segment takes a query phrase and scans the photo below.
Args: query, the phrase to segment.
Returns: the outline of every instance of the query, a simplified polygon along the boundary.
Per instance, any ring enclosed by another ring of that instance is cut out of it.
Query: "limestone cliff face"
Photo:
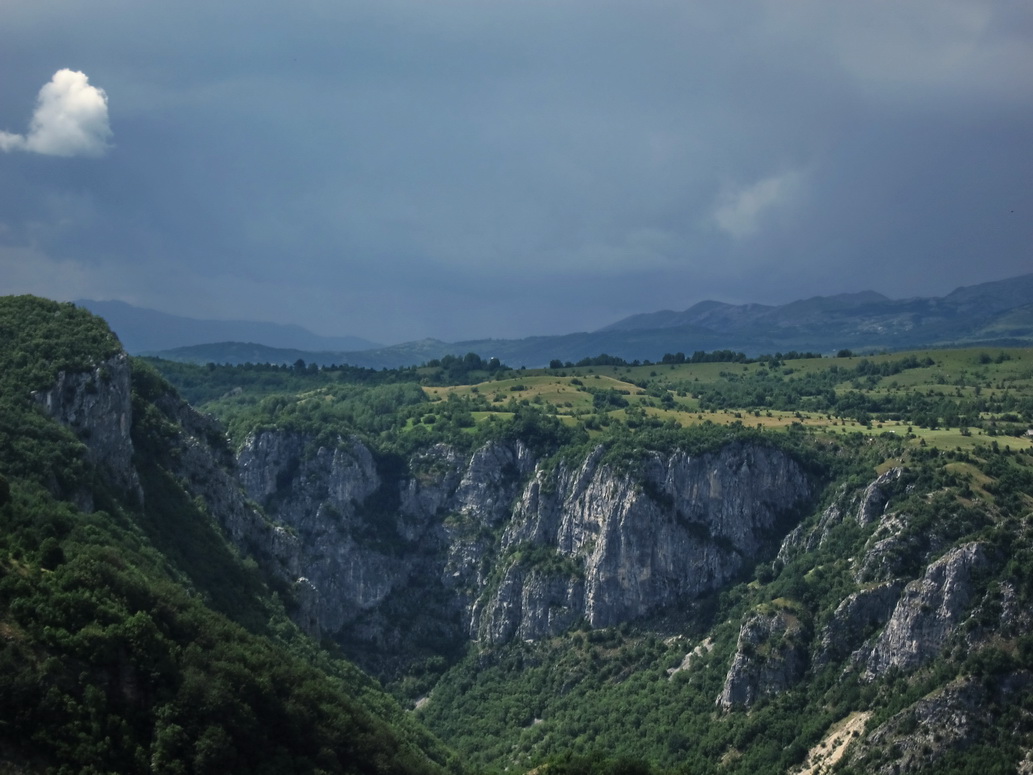
[[[394,522],[392,515],[366,507],[371,496],[381,488],[382,483],[370,450],[356,440],[344,439],[335,448],[321,447],[309,451],[310,440],[297,433],[262,432],[248,438],[238,458],[240,479],[248,495],[263,506],[298,540],[300,574],[318,595],[317,609],[312,612],[320,631],[334,634],[360,613],[382,601],[397,584],[405,582],[408,572],[404,556],[377,548],[379,532],[392,533],[394,525],[374,524],[378,522]],[[368,542],[362,540],[365,533],[370,533]]]
[[[866,487],[861,495],[855,518],[859,525],[867,525],[877,520],[885,512],[890,500],[893,484],[899,481],[903,472],[901,468],[895,466],[878,477]]]
[[[860,526],[865,527],[874,523],[878,525],[875,541],[887,537],[891,539],[865,558],[867,563],[879,564],[883,561],[876,554],[889,555],[895,550],[899,555],[904,549],[896,540],[904,525],[893,522],[888,510],[895,490],[899,485],[904,472],[901,467],[893,467],[874,479],[859,493],[849,493],[845,487],[840,489],[834,500],[823,512],[816,525],[808,527],[802,524],[793,529],[785,538],[779,550],[778,558],[784,562],[795,553],[816,550],[824,545],[832,529],[850,517]],[[892,578],[893,574],[889,568],[868,569],[864,568],[856,573],[859,578],[880,575]]]
[[[533,639],[556,631],[547,620],[561,627],[582,617],[593,627],[609,626],[644,615],[721,586],[754,561],[777,530],[778,521],[806,501],[811,491],[802,470],[786,454],[766,447],[732,444],[717,452],[694,457],[679,451],[668,455],[647,452],[637,477],[603,464],[604,449],[598,448],[579,465],[567,465],[548,475],[539,471],[525,488],[501,537],[500,556],[504,559],[522,547],[537,547],[556,554],[554,559],[537,551],[539,571],[530,575],[523,557],[509,562],[501,582],[473,612],[471,628],[487,641],[499,642],[514,633]],[[547,601],[551,617],[527,609],[527,599]]]
[[[1001,721],[994,716],[1000,707],[1015,702],[1016,698],[1026,696],[1033,686],[1033,676],[1023,670],[999,676],[992,684],[972,677],[961,677],[932,692],[866,734],[848,753],[847,762],[851,771],[898,775],[902,773],[935,772],[943,768],[938,764],[945,755],[976,743],[990,726]],[[1027,754],[1017,771],[1026,772],[1031,757]]]
[[[167,447],[161,459],[162,464],[192,498],[200,500],[208,513],[232,542],[250,554],[254,554],[274,571],[293,578],[300,576],[301,563],[298,539],[281,525],[274,525],[248,497],[238,482],[236,460],[226,445],[221,427],[214,420],[199,413],[174,394],[165,394],[154,398],[154,405],[167,425],[165,440]]]
[[[276,502],[277,516],[286,524],[300,531],[312,529],[320,517],[320,510],[334,509],[336,517],[346,520],[353,519],[356,511],[381,485],[371,452],[362,444],[352,440],[343,440],[334,448],[320,447],[307,454],[308,438],[298,433],[261,432],[249,438],[238,458],[241,482],[249,496],[262,503]]]
[[[820,666],[843,659],[862,646],[867,637],[885,624],[893,612],[904,585],[902,581],[892,581],[864,588],[851,594],[841,602],[835,611],[830,622],[822,629],[815,664]]]
[[[247,438],[238,456],[239,478],[247,493],[298,540],[299,574],[311,588],[309,596],[315,603],[311,616],[320,633],[337,634],[388,648],[413,635],[413,628],[455,630],[454,635],[465,634],[462,616],[487,579],[488,558],[494,546],[493,528],[507,515],[524,476],[533,468],[533,459],[522,443],[489,443],[468,457],[442,444],[423,451],[407,461],[378,459],[356,438],[339,439],[335,447],[314,447],[311,437],[286,431],[263,431]]]
[[[275,525],[248,499],[237,480],[236,460],[228,448],[221,426],[197,412],[172,392],[162,392],[150,398],[155,413],[149,421],[160,425],[161,449],[151,451],[157,462],[192,499],[198,501],[231,541],[262,561],[274,572],[298,582],[298,620],[312,632],[318,631],[312,611],[317,607],[319,593],[301,579],[302,558],[298,539],[282,526]],[[129,500],[142,505],[144,496],[135,462],[132,367],[127,354],[120,352],[89,370],[71,373],[61,372],[52,388],[34,394],[36,402],[57,421],[69,427],[84,442],[87,458]],[[70,494],[81,508],[92,509],[92,496],[87,492]]]
[[[133,466],[133,446],[131,438],[132,407],[129,358],[124,352],[120,352],[89,370],[77,372],[59,372],[56,382],[49,390],[36,392],[33,398],[50,416],[73,431],[86,446],[88,460],[101,468],[116,487],[138,499],[142,497],[138,476]],[[90,509],[93,505],[88,494],[74,494],[80,506]]]
[[[987,564],[986,549],[981,543],[970,543],[955,548],[928,567],[923,577],[907,585],[889,620],[874,644],[867,660],[866,678],[875,678],[891,668],[909,671],[931,660],[938,655],[962,621],[970,605],[975,602],[976,591],[973,575]]]
[[[929,563],[941,541],[935,534],[913,529],[913,519],[908,513],[891,509],[893,492],[906,493],[902,469],[892,469],[878,477],[854,497],[844,492],[823,512],[816,524],[794,530],[783,543],[778,556],[785,561],[823,545],[831,528],[849,518],[871,531],[857,556],[850,559],[857,589],[840,602],[819,632],[813,651],[813,664],[818,667],[848,659],[863,681],[871,681],[894,669],[908,673],[938,657],[986,593],[978,582],[979,573],[990,564],[987,547],[977,541],[955,547]],[[1002,588],[1002,619],[1016,621],[1017,613],[1007,608],[1008,590]]]
[[[778,531],[781,520],[809,499],[810,486],[801,468],[786,454],[766,447],[736,444],[700,457],[649,453],[635,476],[603,463],[604,449],[597,449],[583,461],[546,472],[521,442],[492,442],[466,456],[440,444],[387,471],[358,440],[342,440],[336,449],[311,449],[310,440],[292,433],[268,431],[249,437],[239,455],[240,478],[247,492],[296,535],[301,545],[301,574],[317,589],[320,602],[317,618],[322,632],[335,633],[356,625],[368,639],[388,637],[375,612],[403,596],[438,589],[441,617],[453,616],[464,636],[499,644],[513,638],[534,639],[562,631],[581,619],[596,627],[615,625],[718,587],[750,565]]]

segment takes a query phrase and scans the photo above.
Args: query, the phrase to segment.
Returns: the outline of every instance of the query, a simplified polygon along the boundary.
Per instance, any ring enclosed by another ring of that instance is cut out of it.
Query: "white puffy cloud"
[[[40,90],[28,133],[24,135],[0,131],[0,151],[20,150],[55,156],[102,156],[108,149],[112,132],[109,124],[107,98],[104,90],[90,85],[85,73],[62,68]]]

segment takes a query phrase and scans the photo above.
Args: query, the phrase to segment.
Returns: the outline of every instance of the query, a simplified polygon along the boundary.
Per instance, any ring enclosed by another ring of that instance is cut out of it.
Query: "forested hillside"
[[[321,650],[297,631],[263,571],[228,544],[202,503],[170,470],[178,439],[188,433],[177,420],[150,400],[169,389],[148,367],[129,363],[103,322],[70,305],[21,296],[0,301],[0,603],[0,768],[7,772],[436,772],[450,766],[443,748],[402,714],[371,680],[348,663]]]
[[[1,761],[12,771],[308,772],[443,771],[580,773],[1009,772],[1033,770],[1033,534],[1033,350],[994,348],[823,358],[808,354],[670,353],[649,366],[606,356],[517,371],[472,353],[395,371],[313,366],[200,366],[129,359],[102,322],[73,307],[21,296],[0,302],[0,515]]]

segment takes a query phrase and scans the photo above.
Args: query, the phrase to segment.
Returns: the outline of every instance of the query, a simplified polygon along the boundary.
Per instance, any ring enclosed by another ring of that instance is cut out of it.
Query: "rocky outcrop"
[[[902,580],[874,585],[851,594],[839,604],[831,619],[821,630],[815,664],[821,666],[845,658],[861,646],[872,633],[885,624],[891,615],[903,589]]]
[[[296,551],[283,530],[275,528],[245,495],[238,482],[235,459],[227,446],[220,425],[212,419],[199,413],[174,394],[166,393],[153,399],[153,403],[168,426],[163,440],[167,446],[160,462],[190,495],[204,504],[205,509],[235,544],[261,557],[286,562],[291,558],[296,568],[297,558],[291,555]]]
[[[537,567],[518,558],[506,567],[496,589],[489,595],[477,601],[471,611],[470,637],[491,643],[503,643],[516,638],[523,640],[535,640],[549,634],[558,633],[568,629],[582,618],[584,599],[584,578],[578,568],[569,564],[565,570],[560,556],[553,556],[553,567],[549,567],[549,559],[534,558],[530,561],[543,563]]]
[[[807,667],[807,651],[804,625],[794,612],[783,609],[774,609],[754,613],[748,616],[741,627],[735,654],[716,704],[725,710],[749,707],[762,697],[781,693],[795,684],[803,677]]]
[[[894,716],[869,733],[850,749],[848,756],[849,771],[895,774],[900,773],[935,772],[944,756],[982,741],[993,726],[1001,723],[998,715],[1003,707],[1026,695],[1033,686],[1033,677],[1025,671],[1003,675],[991,682],[969,677],[960,678],[935,691]],[[1028,724],[1028,714],[1023,710],[1024,722]]]
[[[870,681],[892,668],[908,671],[928,662],[937,656],[960,624],[969,607],[975,600],[976,591],[973,575],[988,564],[984,544],[974,542],[957,547],[927,568],[924,577],[907,585],[887,624],[873,645],[866,662],[865,677]]]
[[[884,582],[903,577],[913,577],[915,567],[929,552],[929,536],[911,529],[912,517],[906,513],[888,513],[880,520],[875,531],[868,540],[856,564],[854,579],[860,584]]]
[[[249,496],[258,502],[267,505],[274,504],[278,519],[298,531],[314,530],[323,510],[332,510],[333,516],[346,520],[354,519],[356,510],[382,485],[371,453],[364,445],[353,439],[340,439],[335,447],[321,446],[309,452],[307,448],[312,442],[303,434],[266,431],[255,434],[248,438],[238,457],[239,478]]]
[[[35,402],[50,416],[73,431],[86,447],[88,460],[104,472],[110,483],[125,494],[139,501],[142,495],[138,474],[133,466],[132,419],[132,401],[129,358],[124,352],[120,352],[89,370],[73,372],[61,371],[51,389],[32,394]],[[88,493],[75,493],[74,498],[87,510],[92,509],[92,499]]]
[[[779,550],[778,559],[786,563],[792,554],[804,551],[813,551],[823,546],[828,538],[831,530],[852,515],[857,524],[863,526],[882,521],[896,487],[905,472],[901,467],[894,467],[879,476],[866,486],[860,494],[852,494],[844,487],[839,490],[834,500],[823,511],[815,526],[799,525],[786,536]]]
[[[161,427],[143,433],[157,433],[160,437],[160,450],[150,450],[151,463],[157,463],[204,510],[233,543],[264,561],[270,570],[294,581],[301,577],[302,560],[298,538],[283,526],[273,525],[245,494],[237,479],[236,460],[228,448],[222,428],[212,419],[200,414],[156,380],[151,386],[157,393],[149,397],[155,413],[146,422]],[[38,405],[56,420],[70,428],[84,444],[87,458],[106,478],[108,483],[137,505],[145,505],[139,473],[135,466],[132,365],[126,353],[120,352],[91,369],[77,372],[60,372],[54,386],[33,396]],[[297,583],[297,619],[312,633],[318,633],[318,622],[312,611],[318,609],[319,593],[313,586]],[[68,493],[83,510],[92,509],[92,492]]]
[[[155,384],[149,387],[163,446],[161,465],[206,510],[236,545],[258,558],[293,589],[298,620],[309,632],[384,644],[402,642],[410,630],[422,628],[436,637],[474,638],[497,644],[514,638],[535,639],[558,633],[583,620],[593,627],[611,626],[693,598],[729,582],[777,543],[812,492],[801,467],[788,454],[764,445],[736,443],[706,454],[643,452],[639,459],[620,465],[606,463],[606,449],[598,447],[585,458],[545,470],[520,441],[493,441],[466,455],[442,444],[420,451],[407,460],[375,454],[355,437],[317,446],[314,436],[296,432],[267,430],[250,435],[235,458],[230,454],[219,426]],[[142,496],[133,460],[131,379],[128,357],[121,353],[90,371],[61,375],[53,388],[35,396],[42,408],[80,435],[92,460],[119,487]]]
[[[598,447],[585,458],[546,469],[520,441],[493,441],[468,454],[440,444],[405,459],[376,455],[355,437],[319,446],[311,434],[269,430],[250,435],[235,458],[229,453],[219,426],[155,383],[148,398],[160,415],[163,450],[161,465],[242,550],[257,557],[293,589],[298,620],[309,632],[384,644],[403,641],[408,627],[499,643],[515,638],[535,639],[558,633],[583,620],[593,627],[611,626],[658,611],[721,587],[773,549],[812,494],[803,469],[786,453],[764,445],[736,443],[706,454],[643,452],[638,459],[618,465],[606,462],[606,449]],[[119,487],[140,495],[139,477],[133,467],[132,402],[129,360],[121,353],[90,371],[61,375],[53,388],[35,396],[41,407],[81,436],[90,457]]]
[[[894,467],[885,472],[867,486],[861,495],[855,518],[859,525],[866,525],[872,523],[882,516],[888,506],[893,485],[900,480],[903,470],[899,467]]]
[[[383,485],[371,452],[355,439],[340,439],[336,446],[311,448],[312,439],[300,433],[268,431],[250,435],[238,456],[239,478],[249,496],[262,506],[297,541],[297,578],[290,580],[305,590],[310,606],[308,616],[320,632],[335,634],[365,611],[380,603],[396,586],[406,581],[410,570],[402,553],[382,545],[398,539],[393,530],[395,517],[371,507],[367,502]]]
[[[412,636],[414,627],[436,632],[435,637],[450,637],[441,628],[454,630],[452,637],[467,636],[463,616],[487,581],[488,561],[496,541],[493,529],[509,512],[524,477],[532,470],[535,462],[523,443],[490,442],[469,456],[442,444],[419,452],[409,460],[379,459],[356,438],[340,438],[335,446],[314,446],[312,437],[287,431],[264,431],[248,437],[238,456],[239,477],[247,493],[298,540],[300,559],[298,571],[317,606],[310,612],[320,631],[388,648]]]

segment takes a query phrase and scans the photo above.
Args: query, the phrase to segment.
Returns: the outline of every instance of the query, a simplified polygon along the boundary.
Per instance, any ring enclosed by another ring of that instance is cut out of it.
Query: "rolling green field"
[[[992,440],[1018,450],[1033,447],[1033,436],[1028,435],[1033,404],[1033,349],[972,349],[919,351],[862,357],[772,359],[749,363],[715,363],[585,367],[501,372],[491,379],[462,385],[423,387],[431,403],[427,410],[458,400],[471,407],[476,423],[511,417],[516,406],[530,405],[596,432],[610,424],[691,426],[702,423],[737,424],[769,430],[800,428],[815,434],[895,434],[913,445],[967,449]]]

